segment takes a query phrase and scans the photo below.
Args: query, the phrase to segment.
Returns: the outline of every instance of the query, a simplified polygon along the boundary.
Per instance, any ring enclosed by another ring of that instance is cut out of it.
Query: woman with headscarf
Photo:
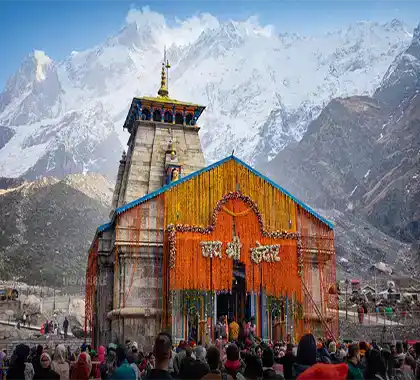
[[[99,362],[98,363],[94,371],[94,375],[95,379],[99,379],[101,376],[101,367],[102,365],[105,361],[105,347],[103,346],[99,346],[95,361]]]
[[[73,380],[89,380],[91,369],[86,352],[82,352],[78,357],[77,361],[74,365],[71,372],[71,377],[69,377]]]
[[[44,349],[42,345],[38,345],[36,349],[36,351],[35,355],[32,359],[33,369],[34,367],[35,375],[36,375],[40,372],[41,368],[40,359]]]
[[[306,334],[300,339],[297,350],[296,362],[293,365],[293,374],[295,378],[297,377],[307,369],[316,364],[317,360],[317,347],[315,339],[312,334]]]
[[[23,344],[19,344],[15,349],[13,362],[12,362],[7,374],[7,379],[13,379],[26,380],[26,378],[30,378],[31,374],[33,376],[34,371],[32,366],[27,366],[26,366],[25,362],[27,361],[30,351],[29,346]],[[32,367],[32,371],[30,371],[31,367]]]
[[[103,346],[99,346],[98,351],[98,358],[97,358],[101,365],[102,364],[105,362],[105,347]]]
[[[45,351],[41,356],[40,361],[40,365],[41,369],[40,369],[39,373],[35,374],[34,379],[32,380],[58,380],[60,379],[60,375],[58,373],[51,369],[51,362],[52,364],[51,357]]]
[[[54,354],[53,358],[54,358],[51,365],[51,368],[60,375],[60,380],[68,380],[69,378],[69,365],[67,361],[66,360],[66,349],[64,345],[63,344],[59,344],[56,348]]]
[[[106,380],[109,379],[115,370],[116,366],[116,351],[113,345],[111,343],[108,347],[106,360],[104,362],[101,366],[100,369],[100,376],[102,380]]]

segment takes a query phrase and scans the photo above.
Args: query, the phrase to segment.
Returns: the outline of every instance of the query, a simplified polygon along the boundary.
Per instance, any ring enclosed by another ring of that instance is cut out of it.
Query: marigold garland
[[[192,232],[204,234],[209,234],[214,231],[218,214],[222,210],[224,205],[230,200],[238,199],[242,201],[249,206],[249,210],[252,210],[256,214],[260,228],[264,237],[279,239],[293,239],[300,240],[300,234],[295,232],[279,231],[270,232],[266,231],[263,219],[261,213],[260,213],[256,203],[249,197],[239,192],[230,192],[218,201],[214,210],[213,211],[210,225],[207,227],[179,224],[169,224],[166,230],[169,234],[170,250],[170,268],[173,268],[175,264],[176,250],[175,246],[176,240],[176,232]],[[298,258],[300,263],[299,268],[300,270],[303,266],[303,259],[300,250],[302,245],[298,243]],[[302,275],[302,271],[300,271],[299,275]]]
[[[263,219],[255,202],[240,192],[230,192],[217,202],[217,206],[213,211],[210,225],[206,227],[180,224],[172,224],[167,227],[169,246],[169,259],[172,278],[171,285],[179,289],[198,289],[220,291],[230,291],[232,287],[233,261],[224,255],[224,260],[203,260],[199,240],[219,241],[223,242],[224,247],[230,247],[234,239],[231,228],[233,221],[231,213],[220,213],[228,202],[241,201],[231,205],[241,208],[240,204],[247,206],[253,213],[240,211],[234,214],[241,214],[241,222],[236,226],[238,235],[246,238],[244,242],[240,239],[242,246],[242,253],[240,261],[245,264],[246,276],[246,287],[248,292],[259,292],[262,285],[268,294],[272,295],[300,293],[300,276],[302,272],[303,261],[300,249],[300,234],[294,232],[280,231],[269,232],[265,229]],[[256,246],[256,241],[260,241],[264,245],[278,248],[283,259],[278,262],[274,260],[265,261],[257,265],[251,260],[251,248]],[[177,259],[177,245],[181,244],[177,238],[178,233],[182,239],[182,247],[183,263],[179,269],[175,267]],[[279,272],[287,274],[279,277]],[[225,235],[221,239],[220,234]],[[187,268],[192,270],[185,272]]]

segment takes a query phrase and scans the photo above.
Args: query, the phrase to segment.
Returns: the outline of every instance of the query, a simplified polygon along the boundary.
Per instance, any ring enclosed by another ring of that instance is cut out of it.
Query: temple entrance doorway
[[[248,321],[251,316],[251,308],[250,297],[246,294],[245,271],[244,265],[241,263],[235,263],[234,265],[232,291],[231,293],[226,293],[218,294],[217,299],[217,318],[226,315],[230,321],[233,318],[240,324],[242,320],[247,319]]]

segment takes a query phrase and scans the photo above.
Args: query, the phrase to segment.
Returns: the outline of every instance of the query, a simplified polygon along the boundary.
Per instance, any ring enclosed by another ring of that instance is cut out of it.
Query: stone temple
[[[165,60],[162,65],[161,84],[157,97],[134,98],[123,127],[130,132],[127,151],[120,160],[109,222],[98,227],[90,248],[86,276],[86,312],[85,333],[92,335],[94,347],[112,342],[137,341],[144,350],[149,350],[157,333],[162,330],[170,331],[175,341],[186,339],[209,342],[214,340],[214,325],[221,315],[240,320],[255,317],[258,335],[264,340],[290,337],[296,339],[308,330],[329,336],[336,336],[338,332],[338,301],[336,287],[334,233],[332,224],[278,185],[232,155],[206,167],[199,137],[198,119],[206,107],[171,99],[168,93],[165,70],[170,66]]]

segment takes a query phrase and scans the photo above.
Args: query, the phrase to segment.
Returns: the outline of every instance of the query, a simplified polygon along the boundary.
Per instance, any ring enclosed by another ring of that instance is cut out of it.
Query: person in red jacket
[[[348,375],[348,365],[343,363],[344,364],[333,364],[317,363],[307,369],[298,376],[296,380],[345,380]]]

